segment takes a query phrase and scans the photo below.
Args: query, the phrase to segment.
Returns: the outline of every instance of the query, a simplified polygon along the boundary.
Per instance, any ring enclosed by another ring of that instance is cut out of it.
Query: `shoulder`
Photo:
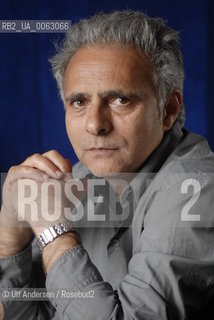
[[[213,209],[214,189],[214,155],[204,138],[190,133],[177,148],[173,152],[151,182],[138,204],[138,209],[134,218],[134,224],[140,227],[139,237],[142,231],[144,250],[152,250],[182,256],[188,256],[194,258],[210,253],[213,248],[214,238],[211,232],[209,232],[214,225]]]
[[[202,161],[206,160],[213,161],[214,159],[214,154],[211,149],[206,139],[200,135],[193,133],[189,132],[184,129],[185,131],[185,136],[184,138],[178,145],[169,157],[166,162],[166,164],[170,163],[170,161],[174,160],[183,161],[188,160],[193,163],[198,163],[199,165],[200,161]]]
[[[141,220],[141,224],[148,225],[146,224],[159,219],[158,223],[156,223],[156,227],[161,224],[165,225],[164,221],[175,226],[182,224],[186,226],[186,221],[189,221],[189,226],[206,227],[210,227],[214,225],[214,219],[211,213],[213,204],[214,192],[214,155],[205,139],[199,135],[188,133],[181,143],[175,149],[155,176],[148,185],[146,190],[138,203],[138,208],[141,214],[135,216],[136,221]]]
[[[167,188],[171,185],[174,185],[179,182],[189,178],[195,178],[201,180],[205,179],[210,181],[214,180],[213,179],[212,175],[214,171],[214,154],[211,149],[206,140],[202,136],[193,133],[187,132],[185,137],[182,142],[178,145],[168,158],[162,167],[159,171],[156,178],[159,182],[162,188],[166,182]]]

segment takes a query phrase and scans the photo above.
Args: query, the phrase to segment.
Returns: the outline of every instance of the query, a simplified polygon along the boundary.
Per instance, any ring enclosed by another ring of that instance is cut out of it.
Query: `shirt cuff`
[[[72,318],[77,319],[86,319],[91,306],[92,300],[93,304],[98,296],[101,300],[105,299],[109,296],[115,295],[110,284],[103,281],[103,279],[95,265],[91,261],[86,250],[84,249],[82,245],[78,245],[65,253],[56,260],[51,267],[46,279],[46,284],[47,290],[54,293],[54,298],[50,299],[54,307],[56,308],[59,315],[61,314],[64,320],[63,316],[69,309],[72,313]],[[100,309],[96,302],[96,309]],[[69,296],[63,295],[63,292]],[[103,303],[101,303],[101,304],[103,308]]]
[[[32,261],[32,255],[31,244],[24,249],[24,250],[19,253],[15,255],[2,258],[0,258],[0,287],[3,288],[20,288],[24,285],[31,279]]]

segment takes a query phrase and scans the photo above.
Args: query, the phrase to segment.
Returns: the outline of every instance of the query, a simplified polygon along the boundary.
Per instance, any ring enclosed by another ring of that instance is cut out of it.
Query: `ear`
[[[178,90],[174,90],[170,95],[168,98],[166,103],[164,107],[163,114],[163,118],[162,122],[163,126],[163,130],[166,131],[170,129],[173,125],[177,117],[183,100],[182,99],[182,95],[180,91]]]

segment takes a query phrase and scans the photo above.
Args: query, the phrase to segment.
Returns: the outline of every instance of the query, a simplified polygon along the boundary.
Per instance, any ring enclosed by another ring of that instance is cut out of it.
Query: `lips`
[[[112,148],[101,147],[97,148],[98,147],[95,147],[88,149],[88,151],[91,155],[96,156],[112,156],[115,151],[119,149],[119,148],[112,147]]]
[[[114,150],[119,149],[114,147],[115,148],[98,147],[100,148],[94,147],[87,150],[92,151],[103,151],[107,150],[105,151],[110,150]]]

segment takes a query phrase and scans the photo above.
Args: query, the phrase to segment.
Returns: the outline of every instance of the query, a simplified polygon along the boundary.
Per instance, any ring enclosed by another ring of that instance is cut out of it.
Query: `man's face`
[[[130,47],[111,45],[97,46],[89,48],[82,48],[77,51],[70,61],[66,71],[65,79],[66,119],[66,128],[71,143],[80,161],[94,174],[98,176],[109,175],[121,172],[135,172],[157,146],[163,137],[163,127],[160,118],[160,114],[156,97],[152,82],[152,67],[148,59]]]

